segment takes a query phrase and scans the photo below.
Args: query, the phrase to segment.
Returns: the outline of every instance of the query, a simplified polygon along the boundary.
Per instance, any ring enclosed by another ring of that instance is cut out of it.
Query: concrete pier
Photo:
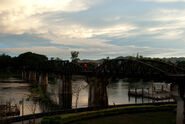
[[[37,81],[36,76],[36,72],[32,71],[29,72],[29,77],[28,81],[31,83],[36,83]]]
[[[59,90],[59,103],[61,108],[67,109],[72,108],[72,81],[71,83],[72,76],[70,75],[65,75],[61,76],[61,78]]]
[[[108,80],[103,78],[91,77],[89,77],[87,82],[89,85],[89,94],[88,103],[88,107],[101,107],[99,108],[107,107],[108,105],[108,101],[107,90]]]
[[[177,103],[177,109],[176,120],[176,124],[185,124],[185,114],[184,116],[185,112],[185,85],[182,81],[171,85],[172,94]]]
[[[42,73],[44,72],[40,73],[39,78],[39,85],[44,86],[48,86],[48,74],[46,73]]]
[[[27,80],[27,75],[26,71],[22,71],[22,80],[28,81]]]

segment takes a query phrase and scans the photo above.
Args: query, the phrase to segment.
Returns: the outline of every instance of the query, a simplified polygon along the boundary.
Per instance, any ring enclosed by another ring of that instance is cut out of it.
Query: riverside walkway
[[[12,124],[22,124],[22,121],[26,123],[25,124],[27,123],[34,118],[35,118],[37,122],[40,122],[42,118],[46,116],[61,115],[72,113],[84,112],[88,111],[92,111],[104,109],[106,108],[92,108],[86,107],[86,108],[70,109],[56,111],[43,113],[38,113],[34,115],[33,114],[27,115],[16,117],[10,118],[6,120],[1,120],[0,122],[4,123],[4,124],[8,123],[7,124],[11,123]],[[130,106],[136,106],[151,105],[156,105],[156,106],[168,104],[177,104],[174,102],[160,102],[156,103],[152,103],[138,104],[131,104],[115,105],[117,106],[113,105],[106,107],[107,108],[119,107]]]

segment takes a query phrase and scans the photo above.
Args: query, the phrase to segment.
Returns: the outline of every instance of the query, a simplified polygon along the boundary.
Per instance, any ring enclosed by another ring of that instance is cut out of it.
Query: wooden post
[[[154,93],[156,90],[155,85],[154,87]]]
[[[142,103],[144,103],[144,89],[142,87]]]
[[[22,98],[22,124],[24,124],[23,118],[24,112],[24,98]]]
[[[130,97],[130,84],[128,87],[128,94]]]
[[[0,123],[2,123],[2,117],[3,115],[1,111],[0,116]],[[1,103],[0,105],[2,105]]]
[[[135,95],[135,103],[137,103],[137,97]]]
[[[147,88],[148,92],[148,104],[149,102],[149,88]]]
[[[144,97],[144,89],[142,87],[142,97]]]
[[[24,79],[24,73],[23,70],[21,74],[22,74],[21,77],[23,81]]]
[[[135,103],[137,103],[137,89],[135,87]]]
[[[147,88],[148,92],[148,97],[149,95],[149,88]]]
[[[135,96],[137,96],[137,89],[135,87]]]
[[[130,103],[130,84],[128,87],[128,100]]]
[[[162,84],[161,89],[161,91],[164,91],[164,86]]]
[[[5,112],[5,119],[6,121],[5,122],[7,123],[7,103],[6,101]]]

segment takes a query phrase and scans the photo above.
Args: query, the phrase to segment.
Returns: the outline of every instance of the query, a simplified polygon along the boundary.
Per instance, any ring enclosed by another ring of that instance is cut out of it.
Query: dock
[[[145,88],[138,89],[136,88],[132,89],[128,88],[128,96],[131,97],[139,97],[146,98],[158,101],[161,100],[167,100],[172,99],[172,96],[170,90],[165,90],[162,85],[161,89],[152,88],[148,88],[144,89]]]
[[[16,116],[20,115],[20,111],[19,107],[15,104],[16,105],[11,105],[11,103],[7,103],[5,104],[1,104],[0,107],[0,117]]]

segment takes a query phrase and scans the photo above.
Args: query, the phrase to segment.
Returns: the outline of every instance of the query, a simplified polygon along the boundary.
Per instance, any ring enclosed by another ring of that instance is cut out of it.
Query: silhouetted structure
[[[48,61],[45,57],[41,56],[42,59],[37,59],[40,60],[32,63],[28,62],[17,64],[16,69],[22,72],[23,79],[27,78],[28,82],[36,82],[36,73],[40,74],[39,83],[41,85],[47,85],[48,81],[47,74],[50,73],[55,73],[56,75],[60,75],[63,84],[60,93],[61,99],[60,103],[62,107],[71,108],[72,93],[72,89],[71,80],[72,75],[82,75],[86,76],[89,87],[89,99],[88,103],[89,107],[104,107],[108,106],[107,92],[106,88],[111,79],[116,78],[140,78],[145,80],[164,81],[167,83],[172,83],[172,88],[173,94],[177,102],[178,107],[177,108],[177,124],[184,124],[184,106],[185,84],[184,85],[185,77],[185,70],[175,66],[175,65],[160,61],[148,59],[121,59],[105,60],[100,66],[99,64],[81,63],[80,64],[72,62],[66,61],[58,61],[52,60]]]

